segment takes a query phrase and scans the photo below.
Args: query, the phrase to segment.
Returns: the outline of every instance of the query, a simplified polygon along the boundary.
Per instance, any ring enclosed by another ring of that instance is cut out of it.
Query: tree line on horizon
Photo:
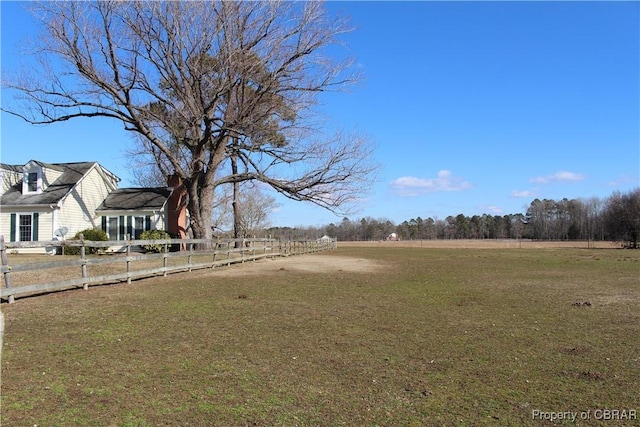
[[[400,240],[473,239],[513,239],[623,241],[630,247],[637,248],[640,235],[640,187],[625,193],[615,192],[607,198],[571,199],[554,200],[550,199],[534,199],[524,213],[501,215],[486,214],[469,216],[462,214],[448,216],[444,219],[415,217],[397,224],[390,220],[383,218],[364,217],[359,220],[352,220],[346,217],[340,222],[317,227],[272,227],[264,231],[270,236],[285,239],[302,239],[317,238],[324,235],[336,238],[340,241],[369,241],[386,240],[393,234]]]

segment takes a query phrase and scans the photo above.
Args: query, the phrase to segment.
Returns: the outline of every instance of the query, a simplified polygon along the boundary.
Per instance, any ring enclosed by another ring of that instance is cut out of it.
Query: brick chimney
[[[173,190],[168,200],[167,213],[167,231],[175,238],[186,238],[187,218],[186,212],[187,192],[180,177],[176,174],[168,175],[167,185]]]

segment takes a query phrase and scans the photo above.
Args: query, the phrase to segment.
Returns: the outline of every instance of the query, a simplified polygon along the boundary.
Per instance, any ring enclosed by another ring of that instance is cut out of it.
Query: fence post
[[[167,277],[168,257],[168,245],[165,241],[164,247],[163,262],[163,270],[164,268],[163,275],[165,277]]]
[[[193,243],[189,243],[189,247],[188,264],[188,271],[191,272],[192,270],[192,259],[193,247]]]
[[[80,241],[82,245],[80,248],[80,256],[82,261],[81,266],[81,274],[83,279],[87,278],[87,265],[86,252],[84,240],[84,235],[80,233]],[[88,290],[88,284],[87,282],[83,282],[83,288],[84,290]]]
[[[126,266],[127,280],[127,284],[131,284],[131,242],[129,239],[127,243],[126,254]]]
[[[0,238],[0,251],[1,265],[5,267],[4,278],[6,288],[11,288],[10,267],[8,264],[4,237],[3,234]],[[14,303],[14,295],[9,295],[8,299],[8,303]]]
[[[0,312],[0,363],[1,361],[2,351],[3,345],[4,325],[4,314],[1,310]]]

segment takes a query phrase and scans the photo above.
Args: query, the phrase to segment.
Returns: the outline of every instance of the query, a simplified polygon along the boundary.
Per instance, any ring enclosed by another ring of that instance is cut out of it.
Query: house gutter
[[[55,237],[55,233],[59,228],[59,214],[61,206],[61,205],[60,201],[58,204],[54,205],[49,205],[49,206],[52,210],[52,238]]]
[[[6,208],[10,208],[15,210],[20,209],[28,209],[41,208],[39,209],[50,207],[48,208],[52,208],[53,205],[49,204],[27,204],[11,205],[5,204],[1,206],[5,209],[3,210],[6,211]]]

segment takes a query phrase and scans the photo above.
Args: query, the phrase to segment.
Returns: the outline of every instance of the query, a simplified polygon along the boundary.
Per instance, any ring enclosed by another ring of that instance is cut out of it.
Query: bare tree
[[[249,237],[256,235],[269,226],[269,215],[278,205],[275,198],[271,196],[261,189],[258,185],[250,184],[244,184],[251,187],[242,190],[238,201],[239,207],[239,215],[234,220],[234,224],[238,230],[238,236],[235,238]]]
[[[170,163],[160,156],[154,155],[156,151],[154,146],[145,139],[141,138],[136,138],[133,146],[129,147],[125,152],[127,159],[127,165],[132,175],[133,182],[138,186],[143,187],[158,187],[167,186],[168,182],[168,176],[172,173],[173,169]]]
[[[211,212],[217,187],[238,182],[259,180],[292,200],[308,201],[341,214],[359,200],[375,167],[371,161],[372,147],[364,137],[337,135],[330,137],[322,135],[313,112],[320,93],[345,89],[358,78],[352,71],[352,61],[343,61],[327,56],[327,48],[337,43],[340,35],[350,30],[345,21],[330,17],[320,2],[271,1],[267,2],[105,2],[41,2],[34,5],[35,16],[41,21],[44,32],[37,51],[42,67],[33,74],[2,82],[17,95],[16,102],[4,110],[35,124],[48,124],[83,117],[108,117],[119,121],[139,138],[148,155],[163,169],[171,168],[182,180],[187,191],[191,227],[195,237],[211,237]],[[231,171],[231,157],[244,167]]]

